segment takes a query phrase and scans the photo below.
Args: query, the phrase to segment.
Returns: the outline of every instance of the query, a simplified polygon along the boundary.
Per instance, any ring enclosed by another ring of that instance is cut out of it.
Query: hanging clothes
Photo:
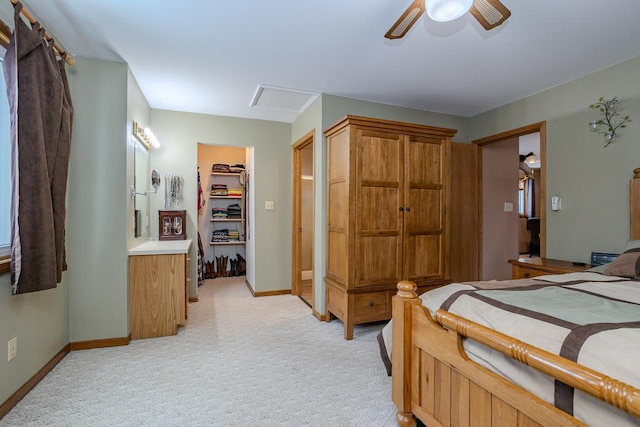
[[[205,202],[201,182],[201,177],[200,173],[199,168],[198,166],[197,173],[198,190],[197,188],[198,196],[197,194],[198,202],[198,210],[201,214],[205,204]]]
[[[60,67],[50,44],[45,41],[44,32],[37,23],[32,30],[19,16],[22,6],[19,2],[15,5],[14,30],[3,64],[11,117],[12,180],[11,223],[12,228],[11,251],[11,269],[12,293],[18,294],[54,288],[61,279],[62,270],[66,268],[64,248],[64,226],[66,185],[70,146],[72,108],[66,78],[61,75]]]
[[[198,236],[198,286],[202,285],[205,278],[205,272],[204,249],[200,235],[199,231],[197,234]]]

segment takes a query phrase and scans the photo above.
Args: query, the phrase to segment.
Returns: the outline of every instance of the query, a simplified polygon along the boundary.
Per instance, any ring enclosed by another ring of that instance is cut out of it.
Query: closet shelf
[[[234,172],[211,172],[211,175],[218,176],[240,176],[240,173]]]
[[[238,199],[238,200],[242,199],[242,196],[210,196],[210,199]]]
[[[221,246],[228,245],[245,245],[246,242],[244,241],[237,241],[233,242],[210,242],[210,245],[214,246],[221,245]]]
[[[210,219],[211,222],[244,222],[244,219],[238,219],[233,218],[229,219]]]

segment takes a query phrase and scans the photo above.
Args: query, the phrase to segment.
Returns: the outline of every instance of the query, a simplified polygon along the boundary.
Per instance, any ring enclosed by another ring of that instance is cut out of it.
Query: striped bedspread
[[[640,388],[640,288],[640,282],[613,276],[606,276],[595,273],[573,273],[561,275],[544,276],[526,280],[494,281],[454,284],[423,294],[420,298],[432,314],[441,308],[576,362],[634,386]],[[470,358],[551,403],[591,425],[613,426],[640,425],[640,420],[563,384],[499,353],[471,340],[465,340],[465,349]]]

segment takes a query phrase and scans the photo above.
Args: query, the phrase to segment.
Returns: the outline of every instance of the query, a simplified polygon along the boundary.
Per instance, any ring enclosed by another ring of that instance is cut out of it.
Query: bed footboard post
[[[415,418],[411,412],[411,318],[412,306],[421,304],[416,292],[417,288],[416,283],[409,281],[402,281],[397,284],[398,291],[392,300],[392,314],[393,318],[392,329],[392,395],[393,401],[397,408],[397,414],[396,419],[399,426],[404,427],[415,427]]]

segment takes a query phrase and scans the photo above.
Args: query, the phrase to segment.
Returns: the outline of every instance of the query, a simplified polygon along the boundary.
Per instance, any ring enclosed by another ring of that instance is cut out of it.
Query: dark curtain
[[[44,37],[44,31],[37,22],[31,28],[20,18],[21,4],[17,3],[15,7],[14,30],[3,64],[11,116],[11,142],[12,146],[11,261],[12,293],[18,294],[54,288],[61,281],[62,271],[66,270],[64,239],[66,185],[70,152],[72,119],[73,111],[64,65],[57,60],[52,46],[54,41],[47,42]]]

